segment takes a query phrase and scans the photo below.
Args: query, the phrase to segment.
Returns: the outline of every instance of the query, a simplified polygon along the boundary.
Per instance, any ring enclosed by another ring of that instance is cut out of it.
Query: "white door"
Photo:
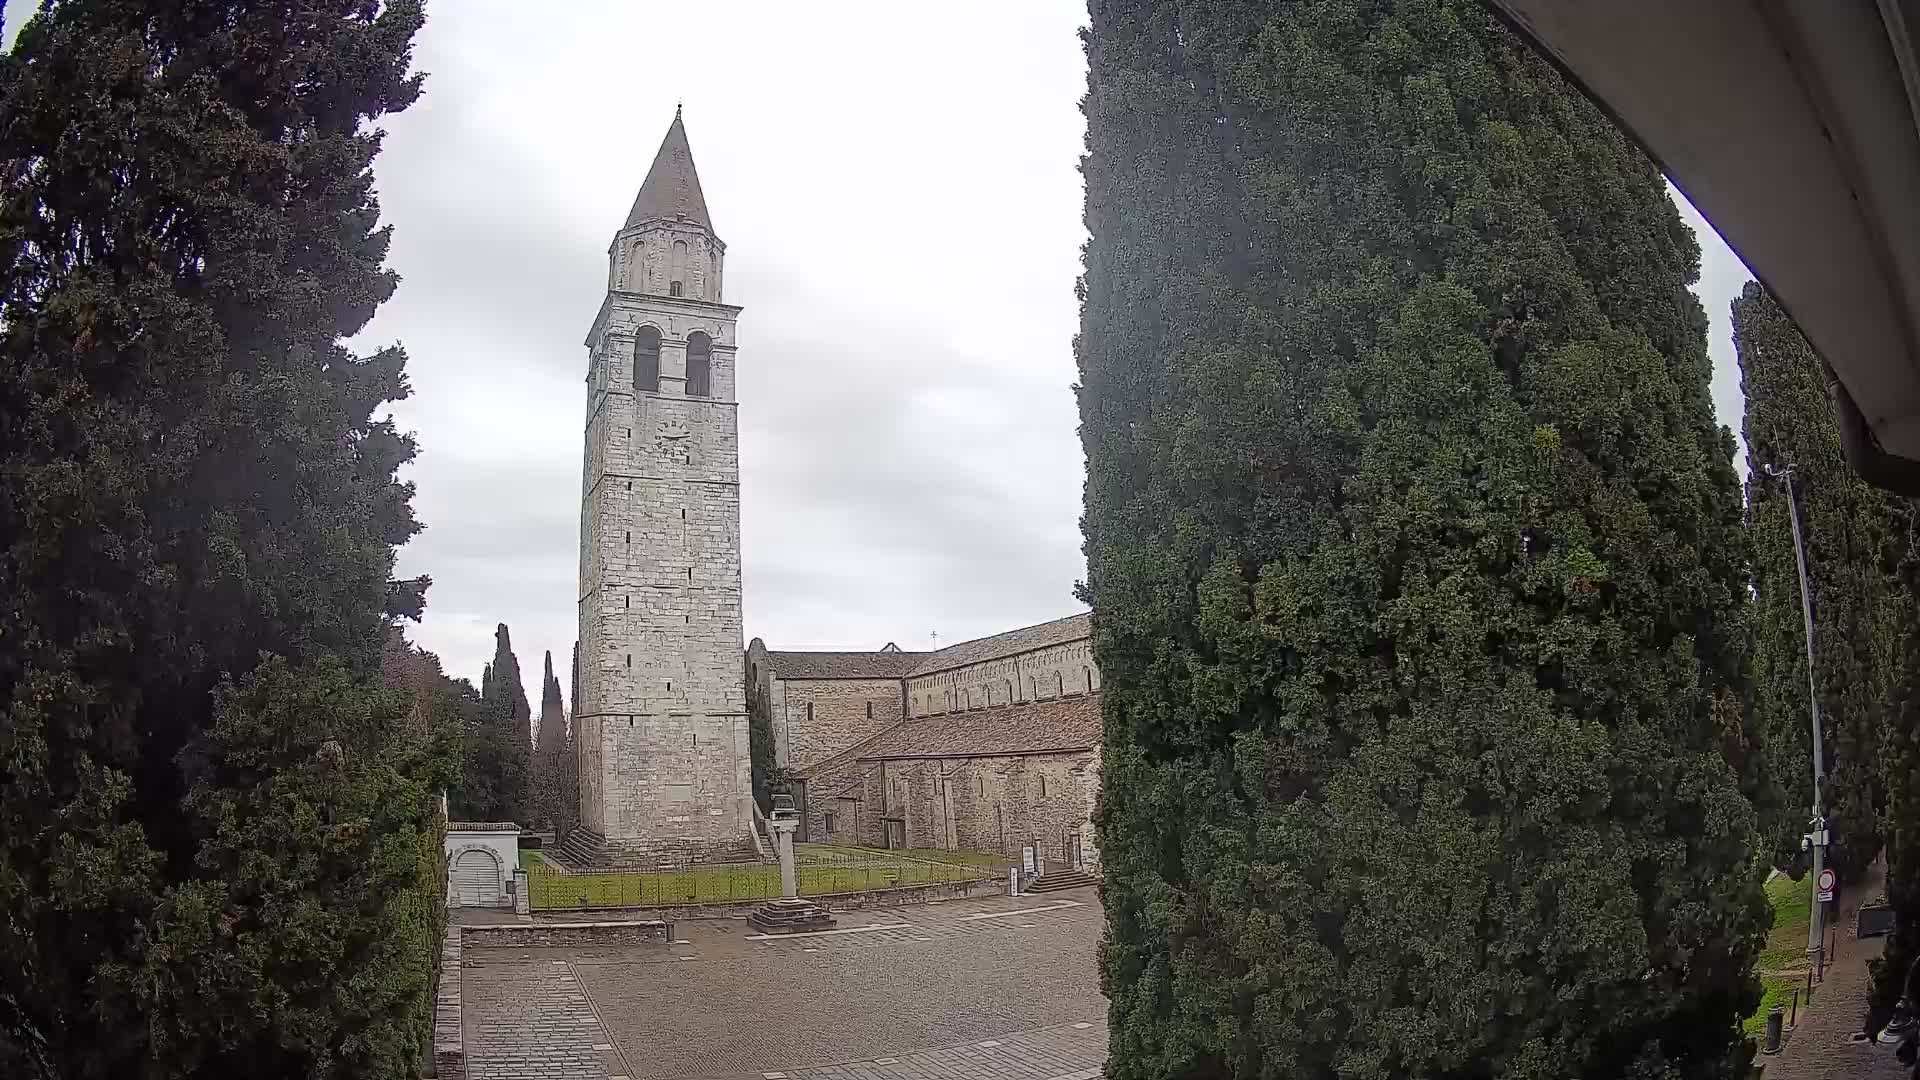
[[[460,853],[452,870],[455,895],[459,906],[498,906],[501,901],[501,880],[497,861],[490,851],[471,849]]]

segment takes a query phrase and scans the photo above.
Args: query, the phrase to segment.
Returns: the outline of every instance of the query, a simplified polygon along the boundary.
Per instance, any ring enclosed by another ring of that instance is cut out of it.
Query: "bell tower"
[[[735,325],[740,309],[721,303],[725,246],[713,229],[678,109],[628,215],[610,245],[607,292],[589,331],[579,574],[580,692],[577,725],[581,835],[566,846],[580,862],[618,863],[711,859],[753,848],[742,629],[738,439],[735,394]]]

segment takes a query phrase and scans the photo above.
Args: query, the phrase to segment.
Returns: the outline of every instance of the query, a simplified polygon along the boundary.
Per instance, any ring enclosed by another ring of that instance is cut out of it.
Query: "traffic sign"
[[[1837,880],[1833,868],[1822,868],[1816,883],[1816,900],[1820,902],[1828,902],[1834,899]]]

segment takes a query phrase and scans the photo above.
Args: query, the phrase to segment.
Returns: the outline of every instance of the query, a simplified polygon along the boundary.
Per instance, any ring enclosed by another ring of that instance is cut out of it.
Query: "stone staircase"
[[[1048,866],[1042,873],[1025,886],[1022,893],[1033,894],[1096,886],[1099,882],[1098,877],[1082,869],[1054,866]]]
[[[578,825],[568,833],[564,841],[549,851],[556,860],[570,867],[584,868],[605,866],[607,861],[607,847],[604,835]]]

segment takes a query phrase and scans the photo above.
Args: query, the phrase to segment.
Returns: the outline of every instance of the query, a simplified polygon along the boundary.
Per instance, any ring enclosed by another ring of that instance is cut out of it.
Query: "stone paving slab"
[[[1001,1035],[993,1039],[806,1068],[766,1070],[733,1074],[716,1080],[1096,1080],[1101,1074],[1107,1051],[1107,1032],[1104,1020],[1091,1020]]]
[[[610,1075],[607,1065],[615,1059],[599,1019],[569,964],[545,962],[517,968],[470,968],[462,972],[467,1053],[467,1074],[470,1080],[518,1080],[536,1078],[559,1080],[603,1080]],[[596,1044],[608,1046],[608,1051],[596,1051]]]
[[[634,1080],[1041,1080],[1097,1074],[1105,1055],[1104,999],[1100,996],[1093,959],[1105,918],[1091,894],[956,902],[912,910],[855,913],[842,934],[759,938],[742,922],[712,921],[676,927],[684,936],[669,944],[468,949],[464,972],[470,1073],[478,1080],[530,1077],[624,1077]]]

